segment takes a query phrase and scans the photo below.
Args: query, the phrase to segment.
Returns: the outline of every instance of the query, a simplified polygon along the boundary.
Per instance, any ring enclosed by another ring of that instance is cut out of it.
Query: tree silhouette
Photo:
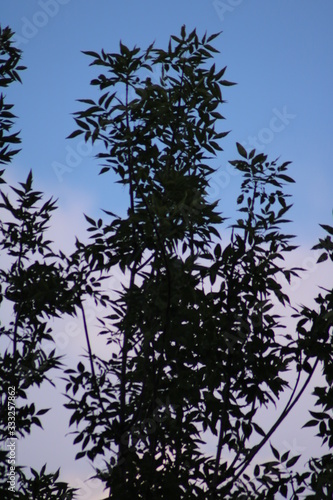
[[[332,365],[332,290],[322,290],[316,299],[318,310],[292,305],[280,282],[290,282],[300,269],[286,267],[283,257],[296,249],[292,236],[282,231],[289,208],[286,186],[294,181],[288,174],[288,162],[270,161],[266,155],[237,146],[239,159],[229,162],[244,176],[237,202],[240,217],[231,224],[231,238],[220,237],[226,220],[218,210],[219,204],[208,200],[209,179],[215,169],[208,163],[221,149],[220,142],[227,133],[218,129],[223,87],[233,84],[224,78],[225,70],[208,65],[216,50],[211,44],[218,35],[198,37],[195,30],[188,35],[183,26],[179,37],[172,36],[167,50],[130,48],[121,43],[119,53],[85,52],[104,72],[91,82],[102,91],[99,100],[81,99],[84,109],[74,114],[78,128],[69,137],[84,136],[85,141],[100,141],[105,150],[96,155],[102,163],[100,173],[117,179],[128,196],[128,210],[125,216],[116,215],[117,207],[107,207],[105,221],[86,216],[90,234],[89,244],[78,241],[73,255],[55,254],[47,242],[34,236],[31,240],[46,252],[44,261],[21,270],[24,254],[27,262],[35,248],[31,242],[15,253],[21,263],[5,274],[6,297],[15,302],[18,325],[31,324],[31,335],[21,338],[15,329],[6,333],[16,347],[6,353],[8,369],[1,378],[19,388],[23,377],[17,369],[18,356],[37,348],[32,339],[38,339],[40,353],[44,339],[52,337],[38,315],[82,315],[88,351],[76,368],[64,369],[71,425],[77,425],[75,443],[82,443],[77,458],[86,457],[95,465],[96,475],[109,491],[110,499],[254,499],[275,498],[279,492],[284,498],[332,498],[332,454],[310,459],[303,474],[294,467],[299,458],[280,452],[270,441],[275,431],[299,400],[318,366],[322,368],[322,386],[314,389],[320,411],[311,411],[312,418],[305,426],[316,427],[323,443],[332,449]],[[84,300],[90,296],[106,311],[98,320],[111,354],[104,357],[94,354],[85,315]],[[318,261],[333,260],[332,226],[322,225],[326,234],[314,248],[323,250]],[[276,301],[298,321],[294,334],[281,334],[284,323],[273,307]],[[264,429],[258,423],[259,411],[272,403],[281,409],[275,422]],[[17,192],[23,203],[40,201],[40,193],[32,193],[31,175]],[[124,277],[121,291],[108,293],[102,283],[120,270]],[[274,459],[261,464],[258,453],[269,441]],[[3,225],[4,242],[3,248],[13,248],[13,228]],[[43,212],[49,214],[55,205],[50,201],[31,218],[33,224]],[[6,196],[2,206],[17,218],[27,211],[13,210]],[[214,435],[217,449],[209,455],[203,445]],[[66,485],[58,498],[72,498],[75,492]],[[291,369],[296,373],[296,384],[290,388],[286,374]],[[63,370],[58,357],[54,354],[46,362]],[[286,391],[291,392],[287,404],[281,408],[280,397]],[[31,383],[37,383],[42,369],[30,373]],[[48,487],[53,489],[56,479],[49,477]],[[35,231],[41,233],[44,226],[41,222]],[[20,355],[19,342],[26,348]],[[33,202],[26,208],[31,213]]]
[[[33,387],[39,387],[45,380],[54,385],[48,375],[50,370],[61,367],[60,357],[56,355],[54,348],[50,353],[45,348],[46,342],[52,339],[49,319],[73,311],[73,291],[66,293],[68,286],[68,274],[65,270],[61,258],[52,251],[51,242],[44,237],[55,203],[52,199],[42,203],[42,193],[33,189],[32,172],[19,187],[8,187],[17,198],[14,203],[8,194],[1,190],[0,248],[2,257],[9,263],[0,270],[0,303],[3,308],[10,307],[12,312],[10,324],[0,324],[1,346],[4,350],[0,353],[1,408],[0,440],[2,445],[0,452],[0,496],[4,499],[46,499],[55,498],[66,500],[73,498],[74,489],[62,482],[58,481],[59,471],[47,474],[45,465],[39,472],[30,468],[30,475],[17,462],[16,437],[22,438],[30,433],[35,426],[43,427],[39,418],[50,410],[45,408],[37,410],[34,403],[29,404],[28,391]],[[5,87],[16,81],[21,81],[18,72],[26,68],[18,66],[22,52],[14,47],[13,40],[13,33],[8,27],[0,30],[0,86]],[[11,149],[12,144],[20,143],[19,133],[10,133],[15,117],[10,110],[13,106],[5,103],[5,97],[1,93],[0,100],[0,162],[7,164],[18,151]],[[0,183],[6,185],[3,169],[0,173]]]

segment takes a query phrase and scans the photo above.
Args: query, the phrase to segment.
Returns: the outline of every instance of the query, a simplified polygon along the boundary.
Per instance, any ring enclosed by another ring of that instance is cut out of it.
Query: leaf
[[[324,252],[324,254],[323,252],[317,260],[317,263],[320,263],[326,261],[328,258],[328,254]]]
[[[89,217],[85,214],[84,215],[85,219],[93,226],[96,227],[96,223],[93,219]]]
[[[30,171],[27,178],[26,182],[26,186],[28,190],[31,190],[33,177],[32,175],[32,171],[30,169]]]
[[[328,225],[323,224],[319,224],[325,231],[332,235],[333,235],[333,227]]]
[[[211,52],[215,53],[219,53],[219,51],[212,46],[208,44],[207,45],[206,43],[205,48]]]
[[[309,421],[301,427],[303,428],[316,426],[318,423],[318,421],[316,420],[311,420]]]
[[[216,259],[219,259],[221,256],[221,245],[219,244],[218,243],[215,247],[214,252]]]
[[[260,426],[254,422],[252,422],[252,424],[256,432],[260,435],[264,437],[266,436],[266,434]]]
[[[219,83],[223,86],[230,86],[237,85],[237,83],[224,80],[221,80]]]
[[[293,457],[289,460],[286,462],[286,466],[287,468],[291,467],[296,464],[299,459],[301,455],[300,455]]]
[[[91,51],[82,51],[82,53],[91,57],[94,57],[96,59],[100,59],[100,55],[98,53]]]
[[[89,99],[79,99],[76,101],[91,105],[95,105],[95,102],[93,100]]]
[[[285,498],[287,498],[288,492],[288,488],[286,484],[284,484],[280,486],[280,490],[279,490],[281,495]]]
[[[252,165],[259,164],[263,164],[267,159],[267,155],[265,155],[262,153],[261,153],[257,155],[252,159]]]
[[[37,417],[32,417],[31,422],[36,425],[42,429],[43,429],[43,427],[40,421]]]
[[[89,131],[90,130],[89,125],[88,125],[83,121],[77,118],[75,118],[75,120],[78,126],[85,130]]]
[[[82,134],[84,132],[81,130],[77,130],[71,133],[71,134],[67,136],[67,139],[69,139],[77,137],[77,136]]]
[[[237,149],[239,154],[244,158],[247,159],[247,153],[245,149],[240,143],[236,142]]]
[[[302,367],[303,367],[303,370],[307,373],[311,373],[313,370],[313,368],[309,362],[310,361],[305,360]]]
[[[207,39],[208,44],[210,42],[219,36],[222,32],[221,30],[220,32],[218,32],[209,36]],[[225,71],[225,68],[224,69]]]
[[[129,55],[130,52],[127,46],[125,46],[120,40],[120,48],[121,54],[128,55]]]
[[[295,183],[295,180],[288,176],[284,174],[281,174],[277,175],[277,177],[286,181],[287,182],[291,183]]]
[[[110,169],[110,167],[104,167],[100,170],[99,175],[101,175],[109,171]]]
[[[319,420],[328,419],[330,418],[330,415],[328,413],[322,412],[318,412],[310,411],[308,412],[312,415],[311,416]]]
[[[280,460],[280,456],[278,451],[270,444],[271,449],[275,458],[278,460]]]
[[[74,439],[73,444],[76,444],[83,440],[84,435],[85,434],[81,433]]]
[[[220,79],[224,74],[226,70],[226,65],[224,68],[217,73],[216,73],[215,77],[217,80],[221,80]]]
[[[42,409],[37,412],[36,415],[40,416],[45,414],[51,409],[49,408],[45,409]]]

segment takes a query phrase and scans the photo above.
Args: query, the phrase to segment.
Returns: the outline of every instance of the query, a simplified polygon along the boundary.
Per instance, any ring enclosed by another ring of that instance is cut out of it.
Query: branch
[[[303,386],[296,397],[292,403],[290,403],[291,399],[290,398],[288,402],[285,407],[280,416],[271,428],[266,435],[258,445],[254,447],[246,460],[236,468],[236,470],[241,467],[240,471],[234,476],[230,482],[230,485],[237,480],[246,469],[254,457],[266,443],[271,436],[287,416],[298,401],[304,392],[310,381],[314,373],[319,362],[319,359],[317,359],[310,373]],[[295,392],[295,388],[293,392]]]

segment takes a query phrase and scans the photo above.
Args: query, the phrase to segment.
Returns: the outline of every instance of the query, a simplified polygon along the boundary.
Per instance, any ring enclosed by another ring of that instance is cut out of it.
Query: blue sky
[[[115,211],[126,203],[120,189],[114,187],[114,176],[98,176],[99,167],[93,156],[97,150],[85,147],[80,139],[65,140],[76,127],[71,113],[80,109],[76,99],[92,97],[95,93],[89,82],[96,74],[82,50],[117,52],[120,38],[126,45],[145,48],[155,39],[156,46],[165,48],[171,34],[178,34],[181,26],[185,23],[189,32],[195,27],[199,35],[224,31],[214,44],[220,51],[214,61],[218,67],[228,66],[226,78],[239,84],[224,90],[225,105],[222,114],[227,118],[221,126],[232,133],[220,143],[224,150],[214,163],[220,170],[213,176],[210,195],[221,199],[221,210],[226,216],[232,213],[240,179],[227,164],[236,157],[235,141],[268,154],[271,160],[281,155],[281,161],[292,160],[290,174],[297,182],[288,189],[293,196],[294,206],[290,214],[293,222],[289,231],[298,235],[297,242],[306,248],[303,259],[312,259],[307,252],[321,233],[318,223],[332,224],[333,148],[332,134],[333,98],[333,34],[332,30],[333,4],[330,0],[282,0],[278,2],[266,0],[174,0],[162,1],[144,0],[132,1],[44,0],[24,2],[20,0],[1,0],[1,26],[9,25],[16,33],[18,44],[23,51],[23,64],[28,68],[22,75],[23,85],[16,84],[6,91],[8,102],[15,104],[16,128],[21,130],[22,151],[7,169],[6,178],[13,182],[24,180],[31,168],[34,174],[35,187],[59,199],[60,215],[55,217],[55,233],[65,247],[74,233],[82,233],[85,224],[82,214],[100,215],[100,207]],[[59,164],[67,169],[59,174]]]
[[[333,67],[331,60],[333,49],[331,22],[333,15],[333,3],[328,1],[317,2],[306,0],[292,2],[284,0],[278,2],[254,0],[247,2],[243,0],[209,1],[204,0],[156,2],[152,0],[115,2],[62,0],[44,0],[25,2],[4,0],[2,4],[2,24],[8,24],[16,31],[20,48],[24,51],[23,62],[28,68],[23,75],[23,86],[17,85],[7,92],[8,98],[14,103],[22,138],[22,151],[7,170],[21,180],[31,168],[40,187],[58,197],[61,205],[66,207],[75,196],[88,200],[93,213],[113,200],[113,204],[120,203],[119,191],[115,190],[112,177],[98,177],[98,164],[92,157],[96,151],[83,146],[80,139],[66,140],[66,136],[76,127],[71,113],[79,109],[76,99],[93,97],[94,89],[88,84],[97,71],[88,67],[89,59],[81,50],[98,50],[117,51],[120,38],[127,45],[145,47],[154,40],[157,46],[165,47],[171,34],[178,34],[183,23],[191,30],[195,27],[199,33],[224,31],[215,44],[221,53],[215,58],[216,66],[228,66],[226,77],[239,85],[224,89],[224,97],[228,102],[223,109],[226,120],[222,125],[230,134],[221,144],[225,151],[217,159],[218,172],[210,194],[222,198],[221,208],[227,214],[237,192],[239,183],[227,165],[236,156],[235,141],[243,142],[250,148],[252,144],[273,159],[278,156],[293,162],[290,172],[297,182],[290,190],[294,197],[294,206],[291,216],[295,223],[293,229],[304,242],[312,243],[314,237],[320,234],[318,223],[332,221],[331,187],[333,183],[332,156]],[[62,175],[60,164],[68,168]]]

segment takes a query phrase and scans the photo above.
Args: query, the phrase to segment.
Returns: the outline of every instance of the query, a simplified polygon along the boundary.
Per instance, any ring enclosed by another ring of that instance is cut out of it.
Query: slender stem
[[[88,352],[93,380],[95,387],[97,387],[97,382],[96,375],[94,367],[93,359],[93,355],[90,342],[88,330],[85,313],[82,302],[80,302],[80,307],[82,315],[84,327],[84,329],[87,345]]]
[[[254,187],[253,194],[250,207],[249,206],[249,211],[248,224],[246,229],[245,230],[245,236],[244,241],[246,247],[246,242],[249,242],[250,233],[252,228],[252,221],[254,218],[254,210],[255,200],[257,192],[257,181],[254,181]]]
[[[120,422],[120,432],[121,436],[125,432],[126,410],[126,380],[127,362],[129,347],[129,331],[125,328],[123,332],[123,338],[120,382],[119,394],[120,408],[120,412],[119,416]],[[131,146],[130,142],[128,139],[127,150],[127,156],[129,176],[130,210],[132,217],[135,211],[134,190],[134,177]],[[134,264],[130,271],[130,277],[129,292],[130,294],[135,282],[137,271],[138,262],[136,258]],[[128,444],[120,439],[118,451],[118,460],[123,459],[127,452]],[[126,84],[126,124],[127,132],[130,132],[129,114],[128,105],[128,100],[129,84],[127,79]],[[134,250],[135,253],[137,241],[136,234],[136,228],[134,223],[132,223],[132,231]],[[124,468],[121,468],[121,473],[123,476],[123,484],[125,484],[125,472]],[[131,300],[128,305],[128,309],[127,313],[129,314],[131,307]]]
[[[125,424],[126,386],[126,378],[127,360],[129,339],[127,331],[124,331],[124,337],[122,349],[122,365],[121,370],[120,393],[120,425],[123,433]],[[132,157],[131,147],[128,141],[127,149],[129,176],[130,203],[131,215],[133,216],[135,210],[134,193],[134,187]],[[126,124],[127,132],[129,132],[130,128],[128,108],[128,99],[129,85],[127,80],[126,83]],[[136,262],[131,270],[129,290],[131,291],[135,282],[136,266]],[[132,224],[133,245],[136,246],[136,236],[135,225]]]
[[[211,497],[214,498],[218,480],[218,474],[221,457],[224,441],[224,437],[229,424],[228,415],[231,381],[229,373],[229,368],[232,361],[230,348],[228,348],[227,362],[226,367],[227,378],[223,392],[223,408],[220,419],[220,430],[216,456],[215,460],[214,471],[211,487]],[[230,328],[231,329],[233,324],[233,320],[231,312],[231,298],[234,288],[234,281],[233,277],[236,265],[234,260],[228,278],[228,288],[227,305],[226,305]],[[233,238],[233,232],[232,234],[232,240]]]
[[[218,476],[219,468],[221,457],[224,441],[224,437],[229,424],[229,422],[227,414],[229,405],[230,387],[230,377],[229,375],[226,384],[223,391],[223,400],[224,402],[222,414],[220,420],[220,430],[216,456],[215,461],[214,469],[214,473],[211,488],[211,498],[214,499],[218,480]]]
[[[12,374],[12,378],[14,384],[16,369],[16,359],[17,347],[18,327],[21,314],[22,303],[20,302],[17,309],[14,328],[13,335],[13,357]],[[22,241],[20,241],[20,246],[18,259],[17,263],[18,273],[20,273],[21,266],[22,262],[23,248]],[[20,229],[23,231],[23,228]]]
[[[153,252],[146,260],[145,262],[138,267],[136,269],[137,274],[139,272],[154,258],[155,254]]]

